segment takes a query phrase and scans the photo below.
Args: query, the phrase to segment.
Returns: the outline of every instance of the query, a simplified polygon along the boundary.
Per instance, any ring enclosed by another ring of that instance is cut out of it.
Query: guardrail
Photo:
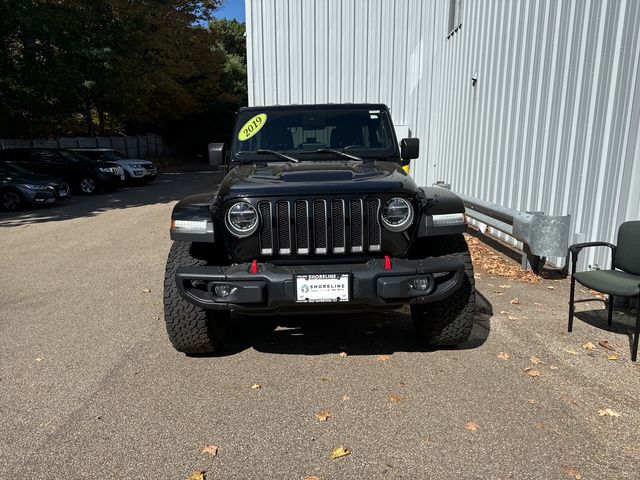
[[[537,270],[543,257],[567,257],[570,226],[570,215],[560,216],[551,216],[539,211],[522,212],[462,194],[457,194],[464,202],[467,216],[514,238],[523,244],[522,266],[524,270],[532,269]],[[438,182],[434,185],[450,189],[450,185]]]

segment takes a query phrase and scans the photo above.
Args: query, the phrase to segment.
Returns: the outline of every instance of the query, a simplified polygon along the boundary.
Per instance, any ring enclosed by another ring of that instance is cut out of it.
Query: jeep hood
[[[417,188],[412,178],[405,173],[398,163],[383,161],[302,161],[298,163],[278,162],[260,163],[258,162],[234,168],[225,178],[220,186],[218,197],[224,201],[230,198],[248,197],[324,195],[371,193],[382,193],[392,191],[415,195]]]

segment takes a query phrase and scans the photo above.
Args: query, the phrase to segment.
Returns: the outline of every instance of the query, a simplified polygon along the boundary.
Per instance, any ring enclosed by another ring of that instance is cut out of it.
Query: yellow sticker
[[[247,140],[256,134],[263,127],[267,120],[267,116],[264,112],[253,117],[242,126],[238,134],[238,140],[243,141]]]

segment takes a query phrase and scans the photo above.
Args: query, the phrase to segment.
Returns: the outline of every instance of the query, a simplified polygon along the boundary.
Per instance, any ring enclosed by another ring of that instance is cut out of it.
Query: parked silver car
[[[114,163],[122,167],[124,170],[127,183],[131,184],[136,183],[146,183],[154,180],[157,176],[157,170],[155,166],[151,161],[142,159],[130,159],[125,155],[113,149],[101,148],[73,148],[72,150],[94,160]]]

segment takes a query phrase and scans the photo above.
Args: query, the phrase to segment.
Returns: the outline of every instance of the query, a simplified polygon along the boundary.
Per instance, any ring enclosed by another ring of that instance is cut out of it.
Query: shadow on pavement
[[[627,335],[630,351],[633,343],[633,337],[635,330],[636,312],[629,309],[622,310],[618,308],[614,308],[613,325],[608,325],[607,320],[607,308],[601,309],[586,310],[575,312],[575,317],[573,327],[573,333],[579,332],[580,326],[580,322],[586,323],[605,332]],[[593,301],[599,302],[598,299]]]
[[[47,207],[43,207],[15,212],[0,212],[0,227],[25,226],[31,224],[94,216],[106,211],[162,203],[168,203],[179,200],[189,195],[215,191],[222,178],[222,174],[214,171],[163,173],[153,182],[140,186],[125,187],[109,193],[101,193],[89,196],[76,195],[69,200]]]
[[[231,337],[223,350],[214,356],[230,356],[252,347],[259,352],[294,355],[311,355],[336,354],[344,351],[351,355],[391,354],[397,352],[428,352],[442,349],[451,350],[463,350],[477,348],[485,343],[490,333],[491,306],[482,295],[478,296],[482,298],[478,303],[474,324],[470,339],[463,344],[453,347],[430,348],[425,346],[418,338],[408,309],[383,313],[324,316],[319,315],[266,317],[233,316]]]

